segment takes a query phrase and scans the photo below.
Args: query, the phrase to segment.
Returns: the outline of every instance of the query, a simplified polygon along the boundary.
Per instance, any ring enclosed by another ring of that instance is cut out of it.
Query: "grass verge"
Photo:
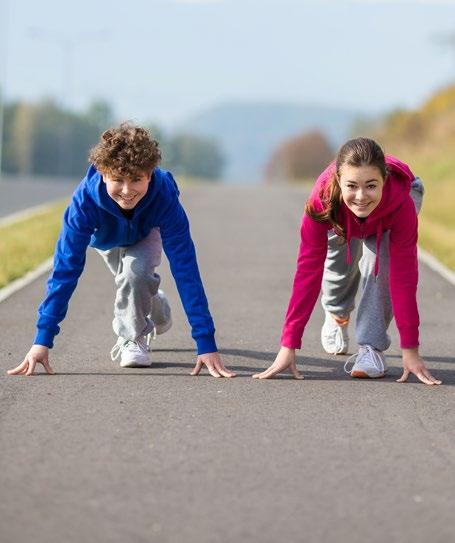
[[[451,270],[455,272],[455,216],[454,212],[455,202],[455,181],[454,177],[455,161],[448,149],[446,153],[438,153],[437,157],[413,157],[408,163],[412,165],[412,171],[422,178],[425,188],[425,194],[423,200],[423,206],[419,218],[419,244],[439,261]]]
[[[63,212],[69,202],[65,200],[57,203],[31,217],[0,227],[0,288],[21,277],[35,268],[44,261],[53,255],[56,242],[61,226]]]
[[[453,211],[455,204],[455,186],[451,183],[439,182],[441,183],[427,183],[422,210],[419,220],[419,244],[447,267],[455,272],[455,216]]]

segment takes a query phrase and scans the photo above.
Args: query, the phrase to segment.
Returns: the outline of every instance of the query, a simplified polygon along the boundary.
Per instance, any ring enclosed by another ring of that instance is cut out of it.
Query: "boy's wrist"
[[[54,335],[48,330],[39,328],[37,331],[33,344],[39,345],[47,347],[50,349],[53,347],[53,343]]]
[[[195,340],[197,345],[197,355],[201,355],[209,353],[218,352],[218,350],[215,339],[214,334],[209,335],[200,337]]]

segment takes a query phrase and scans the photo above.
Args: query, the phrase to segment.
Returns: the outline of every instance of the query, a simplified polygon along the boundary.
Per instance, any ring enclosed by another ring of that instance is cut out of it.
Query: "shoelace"
[[[156,340],[157,334],[155,325],[153,325],[153,329],[146,335],[146,346],[148,351],[150,352],[150,346],[152,341]]]
[[[368,356],[367,360],[369,364],[374,366],[380,373],[384,372],[384,365],[383,360],[379,353],[373,348],[369,345],[364,345],[360,347],[359,352],[355,354],[350,356],[347,360],[344,366],[344,371],[349,374],[351,373],[352,369],[350,370],[347,369],[348,366],[352,361],[354,359],[361,356]],[[353,364],[355,364],[355,359]]]
[[[344,345],[343,328],[347,326],[349,322],[349,319],[341,320],[334,319],[337,325],[333,330],[332,335],[334,339],[335,349],[335,354],[342,352]]]
[[[119,355],[123,347],[130,343],[130,340],[125,340],[122,342],[117,342],[113,347],[111,350],[110,354],[112,362],[113,361],[115,361]]]

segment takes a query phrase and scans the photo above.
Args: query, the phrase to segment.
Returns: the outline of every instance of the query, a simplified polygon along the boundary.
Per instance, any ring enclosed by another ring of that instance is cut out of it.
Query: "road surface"
[[[181,197],[189,214],[202,275],[217,328],[217,339],[225,364],[239,373],[233,380],[188,376],[195,362],[193,342],[166,262],[162,265],[163,288],[168,292],[174,311],[174,327],[155,342],[151,369],[122,369],[110,361],[109,352],[115,341],[110,327],[113,293],[112,278],[99,257],[92,252],[51,357],[57,376],[7,377],[4,372],[21,361],[33,340],[36,308],[43,295],[45,277],[38,280],[0,304],[1,373],[0,538],[3,543],[157,542],[170,543],[373,542],[446,543],[455,539],[455,362],[453,347],[455,288],[422,265],[419,293],[422,351],[432,372],[445,382],[442,387],[429,387],[415,382],[396,384],[401,371],[397,335],[393,324],[393,345],[389,352],[390,374],[385,379],[372,381],[353,380],[342,371],[345,358],[325,355],[318,339],[323,315],[318,304],[306,332],[299,365],[307,378],[298,382],[286,376],[268,381],[253,380],[250,376],[268,366],[274,358],[291,287],[297,251],[299,222],[306,194],[298,188],[215,186],[187,188]]]

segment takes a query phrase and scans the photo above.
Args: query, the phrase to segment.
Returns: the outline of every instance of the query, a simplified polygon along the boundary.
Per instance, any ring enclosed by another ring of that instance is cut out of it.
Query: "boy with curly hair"
[[[214,335],[215,330],[197,265],[195,250],[190,234],[188,220],[179,200],[179,191],[171,173],[157,167],[161,157],[158,142],[143,128],[125,123],[105,131],[89,156],[90,166],[85,177],[75,191],[64,215],[63,225],[56,247],[53,270],[47,282],[47,295],[38,310],[37,332],[34,343],[21,364],[7,373],[11,375],[19,374],[32,375],[37,363],[41,363],[49,374],[55,373],[49,363],[49,349],[53,347],[54,336],[59,333],[59,324],[65,317],[69,301],[84,267],[87,246],[95,247],[115,277],[116,293],[114,307],[113,329],[118,339],[110,354],[113,360],[119,359],[120,366],[125,368],[150,366],[150,337],[167,332],[172,324],[170,307],[163,291],[159,289],[160,277],[155,270],[160,263],[162,247],[166,253],[197,347],[198,358],[191,375],[198,375],[204,363],[213,377],[234,377],[234,373],[225,368],[217,351]]]

